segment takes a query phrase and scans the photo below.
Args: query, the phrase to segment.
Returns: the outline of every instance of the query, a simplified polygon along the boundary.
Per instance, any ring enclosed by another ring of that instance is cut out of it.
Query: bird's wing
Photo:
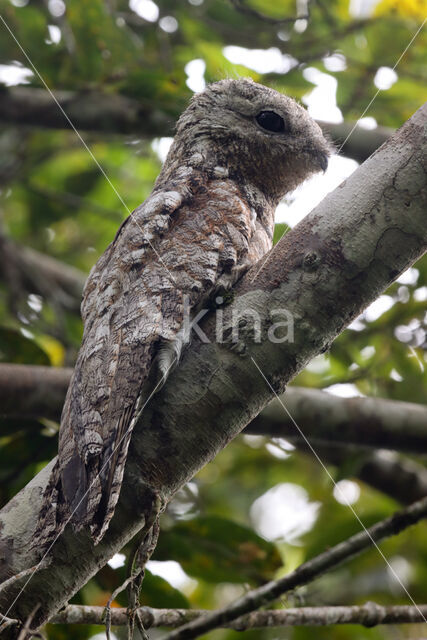
[[[64,407],[61,425],[58,464],[51,485],[51,496],[55,495],[60,528],[74,512],[73,522],[76,529],[89,524],[94,540],[99,541],[106,531],[118,500],[131,433],[141,411],[154,389],[150,385],[150,369],[157,354],[161,354],[162,374],[171,366],[174,349],[164,351],[165,342],[173,346],[183,324],[184,296],[188,296],[190,307],[195,309],[226,273],[231,283],[233,268],[241,264],[250,252],[250,239],[256,236],[256,222],[236,185],[231,182],[216,181],[201,189],[200,181],[192,197],[185,200],[174,192],[157,192],[122,226],[113,242],[94,268],[86,286],[82,308],[85,328],[82,344]]]
[[[93,268],[84,289],[82,308],[84,335],[61,417],[58,459],[46,490],[34,539],[36,544],[46,547],[71,519],[77,529],[89,523],[94,539],[99,540],[108,526],[118,498],[130,436],[141,406],[141,390],[152,363],[156,344],[162,334],[157,329],[161,325],[162,297],[174,288],[173,280],[156,253],[156,246],[169,228],[174,216],[182,204],[193,197],[184,176],[182,183],[170,191],[156,191],[124,221],[112,242]],[[152,295],[153,280],[157,281],[157,293]],[[145,286],[144,277],[151,279],[150,287]]]

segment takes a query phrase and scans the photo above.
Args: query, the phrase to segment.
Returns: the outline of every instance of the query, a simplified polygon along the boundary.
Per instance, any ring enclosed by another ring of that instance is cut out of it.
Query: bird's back
[[[115,239],[95,266],[87,282],[82,307],[84,322],[84,336],[62,414],[58,460],[54,481],[58,505],[55,529],[59,529],[69,518],[78,529],[88,524],[95,540],[101,539],[114,512],[120,490],[131,433],[141,411],[155,389],[159,377],[156,373],[156,355],[165,353],[165,345],[171,345],[169,362],[162,359],[163,374],[173,368],[173,354],[179,354],[182,347],[175,342],[181,340],[185,309],[198,309],[209,299],[219,282],[225,287],[233,285],[237,265],[245,265],[245,269],[258,260],[271,245],[271,230],[260,225],[244,194],[233,180],[199,176],[193,195],[173,209],[163,212],[161,192],[153,195],[156,200],[156,212],[150,214],[150,197],[124,224]],[[156,215],[160,219],[153,225]]]

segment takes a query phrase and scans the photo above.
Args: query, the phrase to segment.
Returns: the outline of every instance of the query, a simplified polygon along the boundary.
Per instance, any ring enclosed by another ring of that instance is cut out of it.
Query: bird
[[[174,140],[150,196],[123,221],[113,240],[91,270],[84,289],[81,310],[84,327],[82,342],[62,412],[59,439],[58,456],[44,494],[35,539],[43,546],[59,535],[70,520],[75,530],[87,528],[94,543],[98,544],[107,531],[119,497],[128,449],[133,429],[149,399],[164,384],[190,338],[183,329],[185,303],[193,313],[205,304],[216,291],[230,289],[244,273],[272,248],[275,210],[281,199],[312,174],[326,169],[332,147],[305,108],[290,97],[247,78],[228,78],[208,85],[203,91],[194,95],[178,120]]]

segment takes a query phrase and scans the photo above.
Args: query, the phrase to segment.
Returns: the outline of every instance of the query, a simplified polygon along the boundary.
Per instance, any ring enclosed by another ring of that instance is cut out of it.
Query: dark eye
[[[274,111],[265,110],[267,111],[262,111],[256,116],[256,120],[259,125],[264,129],[268,131],[275,132],[283,132],[285,129],[285,124],[283,118]]]

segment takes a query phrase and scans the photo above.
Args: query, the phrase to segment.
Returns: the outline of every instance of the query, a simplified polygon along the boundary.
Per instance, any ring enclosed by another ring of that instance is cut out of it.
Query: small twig
[[[349,538],[306,562],[284,577],[266,584],[249,592],[229,606],[213,612],[202,619],[196,620],[187,624],[165,636],[162,640],[189,640],[197,637],[215,628],[235,620],[241,616],[252,612],[256,609],[275,600],[281,595],[311,581],[315,578],[356,555],[385,538],[398,533],[425,517],[427,513],[427,497],[416,502],[392,516]]]
[[[40,604],[38,603],[33,609],[27,618],[19,633],[17,640],[25,640],[29,637],[37,635],[40,637],[39,633],[31,630],[31,623],[37,610],[39,609]]]
[[[12,626],[19,625],[20,625],[20,620],[16,619],[9,618],[0,613],[0,634],[3,632],[8,628]]]
[[[51,560],[44,559],[44,561],[39,563],[12,576],[8,579],[0,583],[0,593],[6,590],[17,582],[23,578],[28,576],[35,572],[44,568],[50,564]]]
[[[104,610],[103,617],[105,623],[107,640],[111,638],[112,611],[111,604],[118,594],[128,588],[128,594],[129,602],[127,610],[128,640],[133,640],[135,624],[136,623],[143,640],[148,640],[144,626],[143,619],[139,612],[140,607],[139,596],[142,584],[145,574],[145,566],[154,551],[157,541],[159,533],[159,516],[163,506],[160,497],[156,495],[153,500],[149,515],[142,531],[142,536],[140,540],[129,564],[128,575],[127,579],[113,593],[109,599]]]
[[[257,628],[292,626],[325,626],[333,624],[358,624],[368,627],[383,624],[422,623],[427,615],[427,605],[423,604],[416,607],[408,605],[381,606],[372,602],[368,602],[361,606],[332,606],[287,608],[280,610],[266,610],[253,612],[223,626],[241,631]],[[139,607],[137,613],[145,627],[153,628],[166,626],[176,628],[187,622],[204,617],[211,612],[204,610],[180,609],[157,609],[149,607]],[[52,618],[49,622],[53,624],[103,624],[103,608],[95,606],[69,605]],[[127,622],[127,610],[123,608],[111,608],[111,623],[115,626],[125,626]]]
[[[111,604],[120,593],[124,591],[133,578],[129,576],[117,589],[113,591],[106,605],[102,610],[102,618],[106,628],[106,636],[107,640],[111,640],[111,635],[112,613]]]
[[[144,627],[141,616],[137,612],[140,607],[139,597],[145,573],[145,566],[152,554],[156,546],[159,534],[159,516],[162,504],[159,496],[155,496],[149,518],[144,528],[145,534],[133,557],[130,569],[131,576],[131,580],[128,586],[129,599],[128,610],[128,640],[133,640],[135,623],[136,622],[143,640],[149,640]]]

